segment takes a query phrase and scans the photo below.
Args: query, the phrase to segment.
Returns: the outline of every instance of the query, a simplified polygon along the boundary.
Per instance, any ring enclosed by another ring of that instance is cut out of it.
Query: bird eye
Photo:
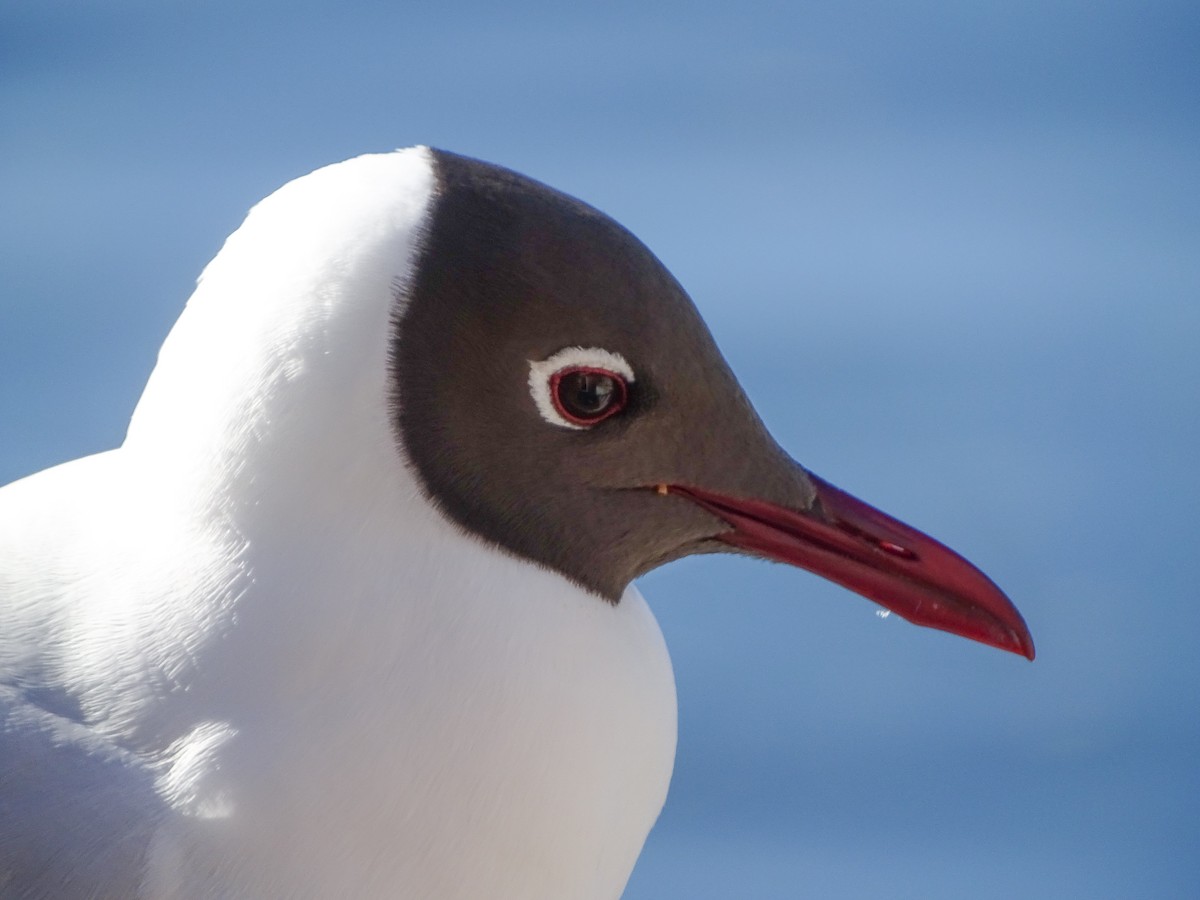
[[[591,426],[620,412],[626,404],[628,393],[626,382],[619,374],[599,368],[577,367],[568,367],[553,373],[550,382],[550,395],[556,411],[567,421],[578,426]]]
[[[633,369],[620,353],[597,347],[567,346],[543,360],[530,360],[528,384],[535,407],[546,422],[565,429],[585,430],[619,413],[626,407],[635,378]]]

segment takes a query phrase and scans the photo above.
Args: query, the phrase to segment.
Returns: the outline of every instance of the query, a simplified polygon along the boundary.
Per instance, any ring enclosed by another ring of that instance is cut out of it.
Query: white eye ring
[[[569,368],[591,369],[611,372],[625,380],[626,386],[634,384],[635,378],[632,369],[622,355],[600,348],[586,348],[574,346],[562,349],[542,361],[530,360],[529,386],[532,397],[539,412],[545,421],[556,426],[576,430],[585,430],[586,426],[569,421],[560,414],[551,395],[551,383],[555,374]]]

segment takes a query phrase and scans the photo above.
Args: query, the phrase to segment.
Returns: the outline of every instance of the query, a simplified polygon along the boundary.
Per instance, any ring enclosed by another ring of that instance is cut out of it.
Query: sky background
[[[680,745],[671,796],[626,892],[627,900],[759,898],[1192,898],[1200,881],[1200,209],[1200,8],[1193,2],[1024,2],[523,3],[186,0],[4,0],[0,27],[0,483],[118,444],[160,344],[204,265],[254,202],[294,176],[359,153],[425,142],[507,165],[588,200],[636,232],[687,287],[775,437],[812,471],[949,543],[988,572],[1020,606],[1038,643],[1036,663],[904,622],[804,572],[730,557],[681,561],[642,580],[671,648],[680,690]]]

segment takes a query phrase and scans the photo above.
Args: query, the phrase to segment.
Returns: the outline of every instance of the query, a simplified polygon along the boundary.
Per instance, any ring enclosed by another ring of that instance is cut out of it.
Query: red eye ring
[[[553,373],[549,380],[549,395],[556,411],[565,421],[580,427],[591,427],[623,410],[628,403],[628,384],[622,375],[604,368],[584,366],[568,366]]]

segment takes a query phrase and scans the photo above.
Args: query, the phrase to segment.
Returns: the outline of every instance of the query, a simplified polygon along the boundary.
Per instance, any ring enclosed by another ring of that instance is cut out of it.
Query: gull
[[[421,147],[351,159],[293,181],[257,205],[211,263],[166,341],[120,448],[52,468],[0,489],[0,896],[28,898],[407,898],[616,899],[665,800],[677,743],[673,669],[657,623],[633,581],[651,569],[693,553],[730,552],[787,563],[821,574],[910,620],[1033,658],[1031,635],[1016,608],[984,574],[949,549],[804,470],[771,439],[682,287],[636,237],[597,210],[520,174],[448,152]]]

